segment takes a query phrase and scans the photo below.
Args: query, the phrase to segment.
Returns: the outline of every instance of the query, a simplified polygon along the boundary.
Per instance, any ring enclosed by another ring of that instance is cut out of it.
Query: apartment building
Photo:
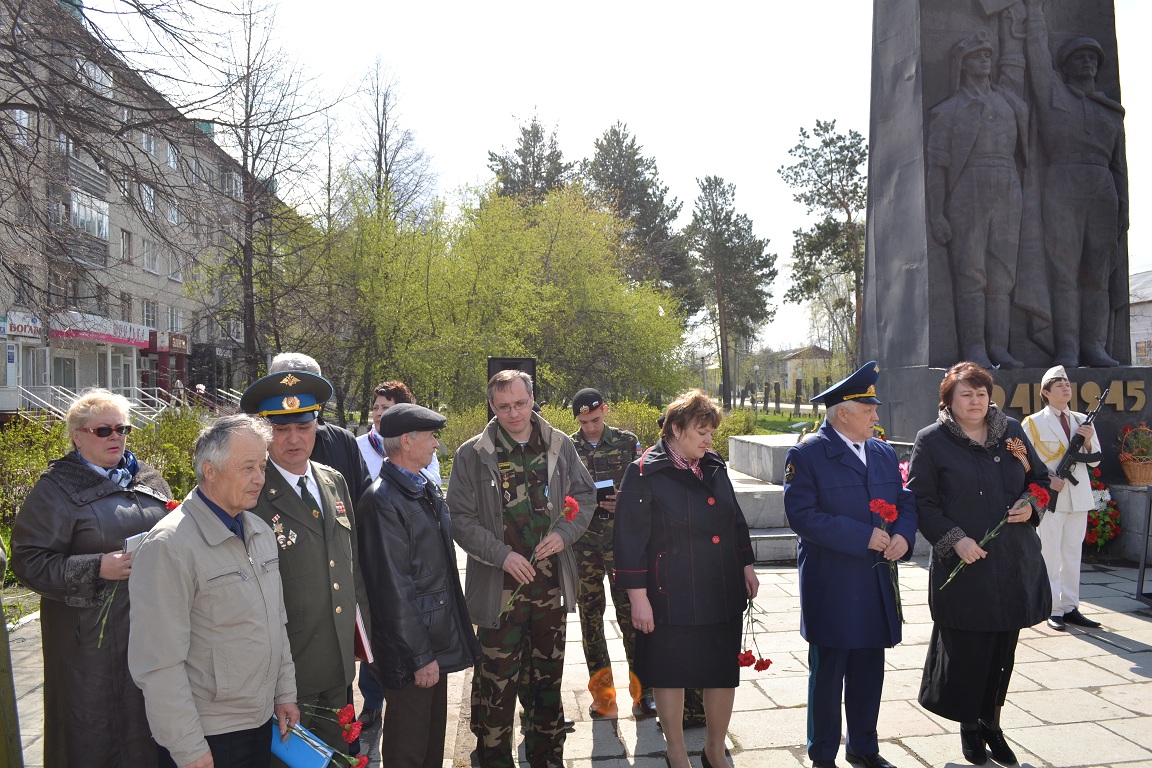
[[[164,400],[177,379],[187,386],[233,387],[243,332],[234,310],[230,310],[221,255],[235,245],[237,205],[245,182],[238,166],[214,141],[212,124],[189,120],[94,35],[80,7],[60,0],[0,1],[0,33],[15,44],[0,46],[0,325],[6,347],[6,364],[0,371],[0,412],[67,399],[70,393],[92,386],[108,387],[138,401]]]

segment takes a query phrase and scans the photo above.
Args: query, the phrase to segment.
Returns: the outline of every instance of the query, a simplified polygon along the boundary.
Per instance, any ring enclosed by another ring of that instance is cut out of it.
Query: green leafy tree
[[[537,201],[549,192],[567,184],[574,168],[574,163],[565,162],[557,141],[556,130],[547,135],[537,116],[526,125],[521,125],[517,146],[513,151],[504,150],[503,155],[490,151],[488,155],[488,167],[496,175],[499,196],[520,198],[530,201]]]
[[[642,147],[623,122],[617,122],[594,141],[594,156],[584,164],[582,175],[593,192],[615,211],[625,223],[624,242],[628,247],[623,267],[630,278],[639,283],[657,283],[677,296],[686,314],[693,314],[702,307],[702,299],[684,239],[673,227],[684,205],[677,198],[668,196],[668,187],[660,181],[655,158],[643,156]]]
[[[688,229],[690,248],[700,274],[701,283],[709,290],[708,307],[720,354],[725,408],[731,408],[733,383],[729,351],[732,340],[752,337],[759,326],[771,319],[775,311],[770,304],[772,284],[777,276],[776,255],[766,252],[768,241],[755,237],[751,220],[734,209],[735,185],[725,183],[721,177],[709,176],[697,181],[701,191],[695,202],[692,221]]]
[[[851,303],[837,302],[828,308],[842,317],[850,316],[852,320],[851,355],[858,365],[861,356],[862,328],[864,249],[864,217],[867,199],[867,178],[862,169],[867,160],[867,147],[863,136],[854,130],[838,134],[835,121],[817,121],[811,135],[805,128],[800,130],[800,142],[788,152],[798,162],[780,168],[779,172],[784,181],[795,190],[794,199],[806,206],[808,213],[821,213],[822,219],[806,231],[796,229],[790,285],[783,300],[800,304],[820,294],[825,283],[845,276],[852,284]],[[834,324],[844,324],[839,318]]]

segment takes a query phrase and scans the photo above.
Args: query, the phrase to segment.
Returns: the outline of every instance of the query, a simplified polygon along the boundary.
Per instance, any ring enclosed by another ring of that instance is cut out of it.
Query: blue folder
[[[297,724],[292,730],[287,741],[282,743],[278,726],[274,721],[271,726],[272,732],[272,754],[281,760],[289,768],[326,768],[332,761],[335,751],[305,728]]]

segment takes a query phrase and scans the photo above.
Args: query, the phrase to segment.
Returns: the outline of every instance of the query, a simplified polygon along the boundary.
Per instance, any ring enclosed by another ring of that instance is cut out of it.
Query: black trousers
[[[985,632],[956,629],[934,624],[922,679],[919,701],[924,708],[947,719],[963,723],[974,723],[982,719],[989,723],[994,722],[997,708],[1003,705],[1011,678],[1019,631]]]
[[[383,688],[383,697],[387,705],[384,712],[382,729],[381,764],[390,768],[441,768],[443,762],[447,712],[447,674],[441,673],[438,683],[430,688],[421,688],[412,683],[400,689]]]
[[[271,724],[274,720],[257,728],[205,736],[213,759],[214,768],[269,768],[271,759]],[[166,749],[160,747],[158,765],[162,768],[179,768]]]

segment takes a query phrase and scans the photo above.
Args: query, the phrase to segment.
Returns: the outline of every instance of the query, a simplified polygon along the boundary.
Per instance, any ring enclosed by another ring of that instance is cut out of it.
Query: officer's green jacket
[[[497,458],[497,419],[493,418],[481,433],[462,444],[455,454],[448,486],[447,499],[452,519],[453,538],[469,555],[466,574],[466,602],[472,622],[479,627],[494,628],[499,625],[504,578],[503,563],[513,548],[503,541],[503,501]],[[560,589],[567,611],[576,611],[577,569],[572,547],[588,527],[596,502],[595,487],[571,440],[534,413],[532,419],[547,447],[550,514],[556,523],[554,530],[564,540],[565,548],[556,556],[560,566]],[[572,521],[563,520],[563,503],[566,496],[574,497],[580,511]],[[531,552],[520,552],[524,557],[531,558]]]
[[[295,670],[298,695],[302,699],[352,682],[354,675],[354,643],[356,604],[360,600],[365,622],[369,621],[363,582],[354,553],[358,552],[354,513],[346,482],[341,474],[326,465],[310,462],[324,508],[322,519],[316,518],[300,498],[299,493],[270,462],[260,500],[252,511],[272,528],[277,540],[289,639]]]
[[[628,466],[638,457],[638,438],[631,432],[615,428],[609,425],[604,425],[603,435],[594,447],[579,429],[570,435],[579,455],[595,481],[612,480],[618,490]]]

